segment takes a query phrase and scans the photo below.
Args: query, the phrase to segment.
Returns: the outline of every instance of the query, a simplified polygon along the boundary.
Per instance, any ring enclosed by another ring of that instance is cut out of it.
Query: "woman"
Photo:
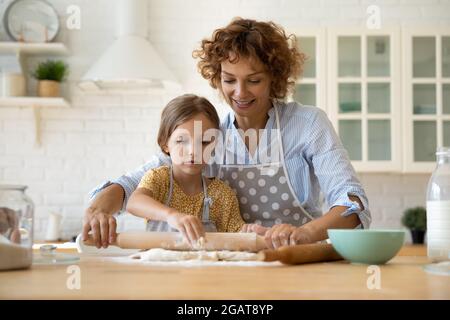
[[[232,21],[229,25],[214,32],[211,39],[203,40],[200,49],[194,51],[194,57],[199,59],[198,67],[203,77],[208,80],[211,86],[219,91],[232,110],[222,122],[221,127],[225,137],[222,161],[211,172],[223,179],[236,191],[240,204],[241,213],[246,223],[259,224],[245,231],[258,233],[265,236],[268,247],[272,248],[303,243],[310,243],[327,239],[327,230],[331,228],[368,228],[371,221],[367,198],[350,162],[348,156],[325,113],[316,107],[304,106],[294,102],[287,104],[284,100],[301,72],[305,57],[297,50],[294,37],[286,36],[283,29],[271,22],[261,22],[239,18]],[[129,197],[146,171],[166,163],[168,158],[161,154],[135,171],[104,184],[93,192],[94,199],[85,213],[83,231],[84,237],[91,230],[98,247],[105,246],[114,241],[116,227],[114,213],[124,208]],[[319,198],[321,190],[324,194],[330,210],[322,215]],[[272,151],[270,156],[260,156],[268,150]],[[265,129],[262,135],[260,129]]]

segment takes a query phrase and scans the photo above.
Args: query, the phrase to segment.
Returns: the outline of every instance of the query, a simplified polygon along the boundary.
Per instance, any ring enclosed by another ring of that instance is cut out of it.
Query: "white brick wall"
[[[152,155],[156,148],[156,132],[161,108],[175,93],[160,96],[144,94],[128,95],[83,94],[75,85],[88,67],[114,39],[114,7],[111,1],[51,0],[61,17],[62,30],[58,36],[59,41],[66,42],[72,54],[66,58],[72,70],[64,91],[72,103],[71,109],[50,108],[42,110],[42,145],[39,149],[33,145],[33,126],[31,110],[11,107],[0,108],[0,183],[21,183],[29,186],[28,193],[36,204],[35,238],[42,239],[45,234],[48,213],[57,211],[63,215],[63,234],[65,238],[76,235],[81,229],[81,221],[87,193],[92,187],[106,179],[114,177],[139,165]],[[191,53],[203,37],[209,36],[214,29],[228,23],[232,17],[239,16],[261,19],[271,19],[287,28],[321,26],[365,25],[366,6],[377,3],[381,9],[382,23],[388,25],[450,25],[450,1],[438,0],[317,0],[313,1],[299,0],[197,0],[193,1],[171,0],[149,0],[149,39],[183,85],[183,91],[205,95],[216,105],[222,115],[227,111],[226,107],[198,74]],[[425,204],[425,192],[428,175],[361,174],[361,179],[366,188],[372,207],[373,227],[399,227],[401,213],[407,207]],[[65,30],[66,7],[72,4],[80,5],[82,17],[82,30]],[[142,220],[132,217],[124,216],[119,218],[119,230],[142,228]],[[29,93],[33,95],[37,81],[30,81]],[[31,68],[36,65],[39,58],[33,58],[28,61]],[[0,9],[4,10],[5,4],[11,0],[0,0]],[[6,40],[7,36],[0,28],[0,40]]]

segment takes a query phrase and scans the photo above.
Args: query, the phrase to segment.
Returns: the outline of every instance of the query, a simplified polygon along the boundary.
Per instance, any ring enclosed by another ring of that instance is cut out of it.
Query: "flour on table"
[[[178,251],[156,248],[145,251],[139,252],[130,256],[133,259],[144,261],[184,261],[189,260],[212,261],[261,261],[262,259],[260,254],[240,251],[229,251],[225,250],[219,251]]]

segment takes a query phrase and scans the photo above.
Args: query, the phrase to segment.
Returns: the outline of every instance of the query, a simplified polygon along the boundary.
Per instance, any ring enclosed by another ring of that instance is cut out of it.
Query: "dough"
[[[244,252],[240,251],[229,251],[225,250],[221,251],[178,251],[155,248],[145,251],[139,252],[130,256],[133,259],[138,259],[144,261],[175,261],[192,260],[215,261],[261,261],[262,259],[261,255],[257,253]]]

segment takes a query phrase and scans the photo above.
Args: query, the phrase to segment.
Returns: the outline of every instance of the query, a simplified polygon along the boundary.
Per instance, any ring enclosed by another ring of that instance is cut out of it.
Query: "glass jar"
[[[5,270],[25,268],[29,267],[32,263],[33,227],[34,205],[31,199],[25,194],[26,186],[16,185],[0,185],[0,270]]]
[[[450,260],[450,147],[441,147],[436,151],[437,161],[437,165],[429,181],[427,193],[427,250],[428,256],[433,262]]]

